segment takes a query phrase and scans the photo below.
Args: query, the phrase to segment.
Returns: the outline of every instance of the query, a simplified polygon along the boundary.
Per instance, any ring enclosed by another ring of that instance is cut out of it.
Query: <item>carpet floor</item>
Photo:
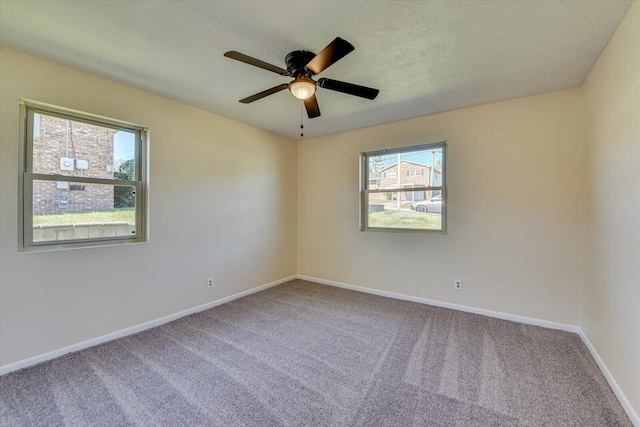
[[[425,426],[632,426],[582,340],[575,334],[295,280],[167,324],[0,377],[0,421],[2,426]]]

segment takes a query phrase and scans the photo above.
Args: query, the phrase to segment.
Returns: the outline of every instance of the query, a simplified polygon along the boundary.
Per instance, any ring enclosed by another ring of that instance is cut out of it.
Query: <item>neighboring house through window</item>
[[[362,167],[361,188],[361,230],[426,231],[446,231],[445,185],[446,142],[416,146],[390,149],[361,154]]]
[[[141,126],[37,102],[21,100],[20,129],[21,134],[20,165],[21,224],[19,250],[83,246],[144,241],[145,237],[146,217],[146,152],[147,130]]]

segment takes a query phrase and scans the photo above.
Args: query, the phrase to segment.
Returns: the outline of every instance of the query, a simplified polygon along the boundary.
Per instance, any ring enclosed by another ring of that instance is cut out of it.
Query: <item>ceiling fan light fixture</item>
[[[299,76],[289,84],[289,89],[292,94],[297,98],[303,100],[307,99],[314,95],[316,88],[316,83],[310,78],[306,76]]]

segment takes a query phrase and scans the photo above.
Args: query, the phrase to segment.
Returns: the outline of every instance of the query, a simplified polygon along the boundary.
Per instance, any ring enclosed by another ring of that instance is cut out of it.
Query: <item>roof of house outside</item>
[[[401,160],[401,163],[408,163],[417,165],[423,167],[429,168],[430,166],[428,165],[416,162],[404,160]],[[397,165],[397,161],[389,166],[381,170],[380,173],[381,173],[388,169],[396,166]]]

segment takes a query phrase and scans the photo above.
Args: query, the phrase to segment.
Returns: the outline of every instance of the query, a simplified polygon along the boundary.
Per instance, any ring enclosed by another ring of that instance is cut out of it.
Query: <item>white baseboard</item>
[[[640,419],[632,406],[590,341],[584,332],[579,326],[555,322],[534,318],[482,309],[458,304],[445,302],[403,294],[364,287],[328,280],[298,274],[296,278],[313,282],[391,298],[410,301],[430,305],[483,315],[496,318],[549,328],[571,332],[578,334],[587,347],[609,384],[611,388],[623,407],[634,426],[640,427]]]
[[[601,371],[605,377],[611,388],[625,410],[628,416],[635,427],[640,427],[640,418],[623,392],[608,369],[604,362],[582,329],[580,329],[578,333],[582,340],[586,345]]]
[[[117,331],[75,344],[26,359],[5,365],[0,367],[0,375],[2,375],[47,361],[64,355],[82,350],[109,341],[149,329],[172,321],[228,302],[263,290],[278,285],[287,281],[294,280],[297,276],[292,276],[269,283],[198,306],[169,315],[134,326]]]
[[[404,300],[466,312],[507,320],[570,332],[579,333],[580,329],[579,326],[555,322],[546,320],[511,314],[446,302],[381,290],[353,285],[334,281],[328,280],[302,275],[297,275],[297,278],[323,284],[367,293],[397,299]]]

